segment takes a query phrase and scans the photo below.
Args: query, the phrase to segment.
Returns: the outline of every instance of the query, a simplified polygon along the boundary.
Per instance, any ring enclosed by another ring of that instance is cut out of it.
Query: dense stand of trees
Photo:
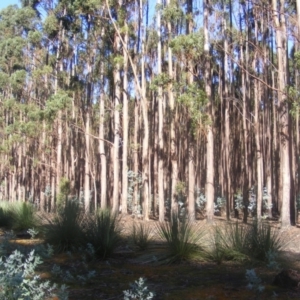
[[[299,139],[300,1],[274,0],[258,1],[214,0],[160,0],[154,1],[134,0],[21,0],[22,8],[10,6],[0,12],[0,150],[1,198],[8,200],[29,200],[37,203],[42,210],[53,210],[63,194],[68,193],[82,200],[87,210],[109,207],[123,213],[142,213],[146,221],[152,214],[162,221],[172,211],[177,211],[179,199],[186,208],[192,221],[196,216],[196,191],[203,190],[206,200],[206,218],[212,222],[214,215],[214,203],[219,196],[226,199],[225,213],[228,218],[242,212],[235,209],[237,198],[242,199],[240,208],[244,207],[243,218],[247,223],[250,190],[256,197],[256,216],[280,216],[283,227],[296,222],[300,164]]]

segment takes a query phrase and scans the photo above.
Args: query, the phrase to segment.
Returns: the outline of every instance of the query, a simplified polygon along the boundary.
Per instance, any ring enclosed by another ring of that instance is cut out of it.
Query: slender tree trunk
[[[286,227],[290,225],[290,190],[291,186],[290,171],[290,165],[289,156],[290,152],[289,119],[289,114],[286,93],[287,80],[286,79],[286,37],[285,39],[286,31],[284,10],[285,0],[280,0],[280,7],[278,9],[276,0],[272,0],[273,15],[273,19],[275,27],[276,37],[276,44],[278,63],[278,85],[279,89],[278,94],[279,122],[280,120],[280,165],[281,171],[282,191],[281,223],[282,227]],[[278,17],[280,12],[280,18]]]
[[[129,129],[128,122],[129,124],[128,115],[128,99],[127,95],[128,85],[128,56],[127,52],[128,46],[128,32],[125,33],[123,48],[124,46],[123,52],[124,61],[123,84],[123,94],[122,92],[123,98],[123,142],[122,165],[122,214],[127,214],[128,210],[127,206],[128,190],[128,161],[127,163],[128,157],[128,133]],[[125,22],[125,26],[127,25]]]
[[[162,92],[162,86],[158,86],[158,94],[157,98],[158,102],[158,185],[159,217],[159,221],[163,223],[165,215],[164,194],[164,149],[163,126],[164,115],[163,108],[163,100],[164,98]],[[157,14],[157,33],[158,37],[157,50],[157,72],[159,76],[162,75],[162,56],[161,33],[161,10],[159,10]],[[160,0],[157,0],[157,6],[161,6],[162,4]]]
[[[209,50],[209,40],[208,17],[209,11],[208,13],[209,0],[205,0],[204,3],[204,50],[206,58],[205,67],[205,75],[204,73],[205,81],[205,89],[206,95],[208,99],[207,112],[210,120],[210,124],[208,124],[206,129],[207,133],[206,150],[206,175],[205,194],[207,203],[206,208],[207,216],[207,220],[209,223],[213,221],[214,213],[214,142],[212,122],[213,121],[212,108],[211,84],[211,80]]]
[[[120,108],[121,98],[120,100],[121,94],[121,83],[120,70],[121,68],[119,63],[117,62],[113,72],[115,93],[114,98],[114,138],[113,161],[113,192],[112,209],[114,213],[117,213],[119,208],[119,155],[120,133]],[[116,47],[115,51],[118,55],[120,48],[120,38],[117,33],[115,36],[115,43]]]
[[[105,128],[104,130],[105,114],[105,108],[104,91],[101,92],[100,101],[99,112],[100,116],[99,125],[99,150],[101,165],[101,175],[100,179],[101,189],[101,209],[106,209],[107,205],[107,157],[105,149],[104,138],[104,134]]]

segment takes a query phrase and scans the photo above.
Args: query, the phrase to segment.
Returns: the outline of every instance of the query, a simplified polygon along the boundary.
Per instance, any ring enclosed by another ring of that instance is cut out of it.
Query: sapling
[[[124,295],[124,300],[150,300],[154,298],[155,294],[152,292],[148,290],[148,288],[145,283],[146,281],[147,280],[141,277],[132,284],[130,284],[131,289],[129,290],[123,291]]]

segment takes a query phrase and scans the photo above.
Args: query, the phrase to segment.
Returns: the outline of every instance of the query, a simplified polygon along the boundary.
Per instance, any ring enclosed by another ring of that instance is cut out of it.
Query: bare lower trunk
[[[207,127],[206,162],[206,175],[205,194],[207,203],[206,207],[207,217],[207,222],[212,222],[214,214],[214,144],[213,129],[210,123]],[[209,0],[205,0],[204,5],[204,50],[206,55],[205,72],[205,91],[208,99],[207,112],[211,124],[213,120],[212,107],[211,82],[210,64],[209,51],[209,44],[208,33],[209,35],[208,26],[208,12]]]
[[[124,64],[123,87],[123,142],[122,165],[122,205],[121,203],[122,209],[122,214],[127,214],[128,210],[127,206],[128,190],[128,165],[127,161],[128,157],[128,99],[127,95],[128,83],[128,75],[127,77],[128,69],[127,47],[128,39],[128,33],[126,32],[124,40],[125,44],[124,47],[126,47],[123,52],[124,60]]]

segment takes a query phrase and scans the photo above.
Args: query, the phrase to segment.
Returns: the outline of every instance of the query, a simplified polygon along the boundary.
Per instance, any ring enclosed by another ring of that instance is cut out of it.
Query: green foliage
[[[90,244],[94,247],[96,256],[102,259],[105,259],[113,254],[116,248],[120,245],[121,241],[121,229],[119,225],[119,220],[116,214],[114,214],[109,210],[98,210],[94,215],[90,215],[87,221],[85,229],[85,235],[86,243]]]
[[[150,300],[154,298],[155,294],[152,292],[148,290],[148,288],[145,283],[146,283],[146,279],[145,279],[141,277],[132,284],[130,284],[131,289],[129,290],[123,291],[124,295],[124,300]]]
[[[132,229],[131,237],[134,244],[139,250],[143,250],[142,251],[147,249],[151,240],[152,236],[151,228],[147,224],[141,223],[137,223],[139,224],[134,223]]]
[[[157,225],[157,229],[158,233],[162,239],[166,241],[168,249],[168,256],[165,262],[168,263],[181,262],[179,261],[188,260],[194,258],[200,258],[204,256],[204,249],[201,244],[203,238],[205,234],[203,228],[198,227],[185,216],[180,220],[177,214],[173,212],[172,217],[170,222],[162,222]]]
[[[183,20],[185,15],[183,11],[178,4],[178,1],[171,0],[170,3],[171,4],[166,5],[162,10],[162,17],[165,21],[172,22],[182,21]],[[160,9],[159,5],[158,7],[157,5],[156,9]]]
[[[64,109],[68,107],[71,102],[71,99],[65,91],[60,90],[56,93],[58,94],[53,95],[47,100],[45,108],[44,113],[45,118],[51,121],[53,121],[55,119],[58,112],[59,111]]]
[[[57,205],[59,208],[62,204],[63,206],[63,202],[68,199],[68,195],[70,194],[71,190],[71,184],[70,180],[64,177],[62,177],[59,184],[60,188],[60,192],[58,196],[57,197]]]
[[[185,194],[186,190],[186,183],[182,181],[177,181],[176,187],[175,188],[176,194]]]
[[[4,90],[4,88],[8,85],[9,81],[9,75],[1,71],[0,72],[0,89],[3,90]]]
[[[36,267],[42,263],[40,257],[35,255],[34,250],[26,257],[17,250],[7,257],[1,257],[0,262],[0,298],[6,300],[16,300],[20,299],[27,300],[42,300],[55,295],[55,290],[57,290],[57,286],[55,284],[51,285],[49,281],[42,282],[39,276],[35,274]],[[62,286],[59,291],[60,297],[59,299],[68,299],[68,294],[65,286]]]
[[[203,55],[204,49],[204,39],[203,32],[193,32],[193,33],[186,35],[180,35],[173,39],[170,43],[170,47],[172,48],[174,55],[175,55],[182,59],[198,61],[202,53]]]
[[[55,15],[53,14],[51,14],[47,16],[44,21],[44,29],[45,33],[49,35],[50,36],[55,36],[57,34],[59,27],[58,21]]]
[[[0,227],[4,227],[11,228],[11,227],[13,223],[13,216],[10,207],[11,207],[8,201],[1,201],[0,204]]]
[[[182,87],[181,85],[177,86],[180,90],[177,90],[178,95],[177,100],[180,104],[188,109],[190,117],[190,125],[192,133],[196,133],[199,128],[203,127],[203,125],[210,123],[207,114],[205,113],[205,109],[207,102],[207,97],[205,91],[195,82],[185,86],[183,91],[181,91]]]
[[[17,70],[11,75],[10,80],[11,86],[14,91],[17,91],[22,89],[25,82],[26,77],[26,73],[25,70]]]
[[[17,201],[19,202],[14,202],[10,204],[10,208],[9,208],[12,214],[13,221],[12,228],[16,231],[28,230],[28,229],[32,228],[36,228],[40,226],[40,220],[37,215],[35,207],[31,204],[27,202],[23,202]]]
[[[35,68],[37,69],[33,70],[32,75],[34,79],[38,80],[39,79],[40,81],[40,77],[47,75],[52,73],[52,67],[51,67],[47,65],[46,65],[39,68]]]
[[[35,31],[30,31],[28,35],[28,38],[29,42],[33,44],[33,45],[37,45],[41,42],[42,38],[42,33],[40,31],[34,30]]]
[[[115,55],[113,59],[113,62],[114,66],[118,66],[119,67],[123,66],[124,62],[124,57],[121,55]]]
[[[295,67],[298,68],[300,68],[300,51],[296,51],[294,54]]]
[[[167,86],[171,81],[171,80],[168,74],[164,73],[163,73],[156,75],[153,79],[150,86],[150,89],[156,91],[158,90],[158,87],[166,88]]]
[[[54,246],[56,251],[60,252],[69,250],[73,247],[78,247],[84,243],[84,229],[85,213],[77,201],[67,200],[64,204],[58,208],[58,210],[53,219],[48,219],[48,224],[45,231],[45,241],[49,243]]]
[[[290,112],[293,117],[296,117],[297,113],[298,115],[300,111],[300,99],[299,90],[296,88],[292,86],[289,86],[288,91],[287,89],[289,100],[291,103],[291,108]],[[297,52],[298,56],[299,54],[299,60],[300,58],[300,52]]]

